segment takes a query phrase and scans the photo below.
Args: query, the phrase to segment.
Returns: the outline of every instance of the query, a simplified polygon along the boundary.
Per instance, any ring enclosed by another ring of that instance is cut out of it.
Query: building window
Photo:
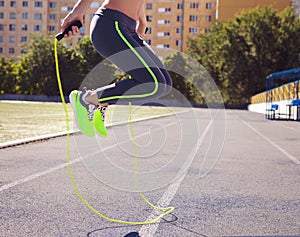
[[[16,13],[10,13],[10,19],[16,19]]]
[[[171,12],[171,8],[158,8],[158,12]]]
[[[197,34],[198,32],[198,28],[192,27],[190,28],[189,29],[189,33],[193,34]]]
[[[177,9],[179,9],[183,10],[184,8],[184,4],[180,3],[178,4],[177,5]]]
[[[21,27],[22,32],[23,31],[27,31],[28,29],[27,25],[26,24],[22,24]]]
[[[146,19],[149,23],[150,22],[152,21],[152,16],[148,15],[147,14]]]
[[[0,42],[3,42],[3,36],[0,36]]]
[[[206,9],[212,9],[212,3],[206,3]]]
[[[62,6],[61,9],[61,11],[65,12],[69,11],[68,12],[72,11],[73,7],[67,6]]]
[[[28,13],[22,13],[22,19],[28,19]]]
[[[2,12],[0,12],[0,19],[4,19],[4,13]]]
[[[49,26],[49,32],[54,32],[55,30],[55,26]]]
[[[4,1],[0,1],[0,7],[4,7]]]
[[[9,48],[9,54],[14,54],[15,53],[15,49],[13,48]]]
[[[198,9],[199,7],[199,3],[190,3],[190,9]]]
[[[189,20],[189,21],[194,22],[198,21],[198,16],[194,15],[190,15]]]
[[[23,1],[22,4],[23,7],[28,7],[28,1]]]
[[[15,24],[10,24],[9,27],[9,31],[15,31],[16,27]]]
[[[97,2],[92,2],[91,4],[91,8],[99,8],[99,3]]]
[[[211,22],[212,21],[212,17],[213,16],[210,15],[206,16],[205,20],[206,18],[206,22]]]
[[[10,1],[10,6],[12,7],[16,7],[16,1]]]
[[[52,10],[53,9],[56,7],[56,3],[54,2],[50,2],[49,6]]]
[[[42,8],[43,6],[43,2],[39,1],[35,1],[34,3],[34,7],[37,8]]]
[[[49,17],[50,20],[55,20],[56,19],[56,15],[54,14],[50,14]]]
[[[21,39],[22,44],[23,43],[27,42],[27,36],[22,36]]]
[[[170,24],[170,20],[158,20],[158,24]]]
[[[0,24],[0,31],[3,31],[4,29],[4,25],[2,24]]]
[[[3,49],[4,48],[0,47],[0,54],[3,54]]]
[[[210,28],[205,28],[205,32],[204,30],[205,33],[210,33]]]
[[[34,19],[37,20],[42,20],[42,14],[40,13],[35,13],[34,15]]]
[[[159,32],[158,31],[157,36],[162,37],[170,36],[170,32]]]
[[[183,16],[181,15],[179,16],[177,16],[177,22],[183,22]]]
[[[84,27],[81,27],[80,30],[80,34],[83,35],[84,35],[85,30]]]
[[[146,5],[146,9],[149,10],[153,9],[152,8],[152,3],[147,3]]]
[[[9,38],[9,42],[12,43],[16,42],[15,41],[15,36],[10,36]]]
[[[42,26],[40,25],[34,25],[34,31],[41,31],[42,30]]]
[[[183,28],[181,26],[180,28],[176,28],[176,33],[178,34],[182,34],[183,32]]]
[[[182,46],[182,40],[176,40],[176,46]]]

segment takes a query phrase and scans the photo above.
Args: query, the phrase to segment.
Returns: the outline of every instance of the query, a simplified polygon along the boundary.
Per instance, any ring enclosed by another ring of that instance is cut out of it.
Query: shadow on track
[[[170,224],[176,227],[186,231],[195,235],[196,236],[206,237],[208,236],[199,233],[190,229],[180,225],[177,223],[178,217],[171,213],[170,212],[169,216],[172,216],[171,220],[167,220],[166,218],[162,218],[163,221],[159,222],[160,226],[162,224]],[[110,226],[102,228],[97,229],[89,232],[88,234],[87,232],[87,237],[91,237],[95,235],[96,234],[100,234],[97,232],[101,232],[105,230],[112,229],[127,228],[130,226],[126,225],[118,225],[116,226]],[[131,232],[127,234],[122,237],[141,237],[138,232]],[[135,227],[140,226],[142,225],[131,225],[131,227]],[[147,210],[147,211],[151,212],[148,210]]]

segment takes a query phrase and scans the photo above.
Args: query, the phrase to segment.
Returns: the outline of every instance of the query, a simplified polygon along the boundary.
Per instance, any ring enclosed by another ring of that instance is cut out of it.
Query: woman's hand
[[[75,21],[79,20],[79,21],[83,22],[83,17],[86,11],[89,7],[91,3],[94,0],[78,0],[73,9],[63,20],[61,26],[61,32],[65,32],[64,31],[69,25]],[[67,37],[66,38],[74,35],[78,33],[79,32],[79,28],[77,26],[73,26],[72,29],[72,31],[70,31],[63,37]]]
[[[146,16],[144,9],[145,8],[144,4],[145,3],[141,4],[139,11],[139,16],[138,23],[139,21],[138,27],[136,31],[141,38],[143,39],[145,37],[147,25]]]
[[[139,36],[143,39],[144,39],[146,33],[146,29],[147,27],[146,23],[139,22],[138,26],[136,31]]]
[[[75,16],[77,15],[73,13],[75,12],[70,12],[63,20],[61,26],[61,32],[65,32],[63,31],[73,22],[77,20],[83,22],[83,16]],[[73,26],[72,29],[72,31],[70,31],[66,34],[63,36],[66,38],[76,35],[80,31],[78,27],[77,26]]]

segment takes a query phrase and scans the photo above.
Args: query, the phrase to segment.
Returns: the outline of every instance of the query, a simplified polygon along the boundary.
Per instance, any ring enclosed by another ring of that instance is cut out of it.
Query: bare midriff
[[[107,8],[117,10],[125,14],[131,18],[135,20],[138,20],[139,18],[141,6],[143,4],[143,0],[106,0],[101,7],[102,8]]]

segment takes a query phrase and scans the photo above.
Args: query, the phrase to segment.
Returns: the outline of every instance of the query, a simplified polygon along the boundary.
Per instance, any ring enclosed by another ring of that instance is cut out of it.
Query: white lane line
[[[21,179],[7,184],[0,187],[0,192],[11,188],[16,186],[30,181],[40,177],[44,176],[53,172],[64,168],[68,166],[68,165],[69,164],[66,163],[62,164],[52,168],[50,168],[44,171],[36,173]],[[71,164],[77,163],[84,159],[96,154],[100,152],[106,151],[110,149],[112,149],[121,144],[124,143],[131,141],[131,137],[130,139],[124,141],[107,147],[101,150],[88,155],[86,157],[78,158],[74,160],[70,161],[70,165]],[[136,136],[137,138],[149,134],[149,132],[146,132]],[[176,122],[173,122],[164,126],[165,127],[171,126],[177,123],[179,121],[174,121]],[[161,128],[159,128],[155,130],[159,130]]]
[[[283,124],[279,123],[275,124],[285,128],[298,132],[300,131],[299,127],[297,130],[297,128],[293,128]],[[269,121],[270,123],[272,122],[270,121]]]
[[[68,163],[64,163],[55,167],[47,169],[47,170],[33,174],[24,178],[7,184],[0,187],[0,192],[16,186],[30,181],[35,179],[46,175],[56,171],[64,168],[68,166]],[[79,162],[87,158],[100,152],[100,151],[98,151],[84,157],[75,159],[69,162],[70,164],[71,165]],[[118,144],[114,144],[114,145],[107,147],[101,151],[104,151],[115,148]],[[124,142],[126,142],[125,140]]]
[[[185,171],[176,181],[176,182],[169,185],[167,189],[157,203],[156,206],[163,207],[168,207],[171,201],[174,197],[187,173],[187,171]],[[159,223],[161,221],[157,221],[159,222],[150,225],[143,225],[138,233],[142,237],[152,237],[155,233],[158,227],[159,227]],[[154,209],[148,217],[146,221],[151,221],[161,214],[161,212],[155,209]]]
[[[271,140],[256,129],[247,122],[242,119],[241,119],[244,124],[245,124],[251,129],[263,138],[273,146],[286,156],[291,160],[297,165],[299,165],[300,163],[300,161],[295,157],[290,154],[284,149],[275,143]]]
[[[188,170],[194,159],[195,155],[194,156],[190,163],[187,167],[186,169],[176,181],[170,185],[169,185],[167,189],[157,203],[156,206],[163,207],[168,207],[170,203],[174,197],[178,190],[188,171]],[[143,225],[139,231],[139,235],[143,237],[153,237],[159,226],[160,222],[159,220],[158,222],[151,225]],[[196,150],[196,154],[199,147],[203,142],[213,122],[212,120],[211,120],[204,131],[199,139],[198,144]],[[162,213],[157,210],[153,210],[151,214],[148,217],[146,221],[147,222],[152,220],[160,214]]]
[[[41,172],[36,173],[32,175],[28,176],[24,178],[7,184],[0,187],[0,192],[4,191],[5,190],[9,189],[16,186],[30,181],[42,176],[46,175],[55,171],[61,169],[65,168],[67,165],[67,163],[60,165],[49,169]],[[80,161],[81,159],[78,158],[70,162],[70,164],[76,163]]]

